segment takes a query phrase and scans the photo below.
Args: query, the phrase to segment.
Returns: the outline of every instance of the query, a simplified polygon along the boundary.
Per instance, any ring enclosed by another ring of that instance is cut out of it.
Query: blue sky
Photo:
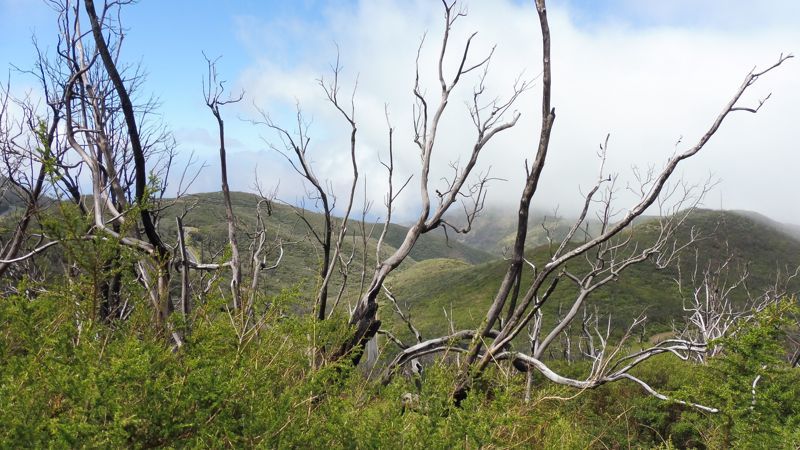
[[[148,87],[164,100],[165,112],[178,112],[181,108],[173,104],[183,104],[193,96],[199,97],[198,86],[206,68],[201,52],[214,56],[222,56],[223,72],[233,76],[242,72],[253,59],[266,56],[280,64],[293,65],[293,55],[307,51],[304,35],[306,31],[329,27],[328,22],[331,11],[354,10],[359,4],[353,0],[326,1],[322,0],[243,0],[229,1],[207,0],[142,0],[137,4],[125,9],[124,22],[129,29],[124,57],[131,61],[141,61],[151,75]],[[577,26],[590,30],[611,23],[639,29],[666,27],[698,29],[739,27],[745,24],[758,25],[759,12],[770,8],[756,7],[758,11],[740,15],[722,14],[719,0],[699,0],[697,4],[705,3],[705,7],[688,9],[686,1],[664,2],[660,0],[567,0],[550,2],[551,9],[565,9]],[[43,0],[0,0],[0,68],[13,64],[24,68],[31,64],[30,37],[35,33],[44,46],[53,41],[53,13]],[[274,28],[284,33],[284,39],[259,39],[256,32],[259,27]],[[792,10],[800,13],[800,2],[782,2],[775,15],[786,18]],[[513,3],[530,7],[533,1],[513,0]],[[743,2],[729,2],[735,8]],[[665,7],[663,3],[674,3]]]
[[[195,151],[210,164],[198,182],[197,190],[217,190],[212,119],[202,100],[201,84],[206,68],[202,53],[222,57],[218,68],[232,90],[245,90],[245,101],[226,110],[233,166],[247,172],[235,178],[234,189],[247,190],[257,166],[262,180],[281,185],[281,195],[291,202],[302,193],[278,156],[267,147],[275,138],[237,118],[255,119],[255,103],[286,124],[298,100],[311,121],[319,172],[335,181],[342,164],[337,118],[326,104],[315,81],[335,57],[334,41],[339,45],[349,83],[359,76],[360,135],[366,172],[370,174],[376,192],[381,192],[377,157],[384,143],[383,105],[389,103],[393,120],[401,127],[409,123],[409,94],[414,52],[424,31],[433,40],[439,40],[441,9],[439,0],[290,0],[143,0],[125,9],[123,20],[129,30],[123,54],[126,61],[141,62],[149,75],[146,89],[160,98],[162,118],[176,134],[182,152]],[[615,170],[628,173],[631,165],[661,165],[679,135],[688,141],[700,134],[750,67],[770,63],[781,52],[800,52],[800,0],[694,0],[554,0],[549,2],[557,73],[554,102],[560,111],[551,163],[553,178],[543,180],[544,193],[557,204],[569,206],[580,200],[577,186],[593,181],[595,162],[589,158],[577,168],[573,161],[586,159],[607,132],[616,137]],[[798,191],[794,175],[799,164],[795,117],[800,117],[800,63],[796,62],[758,88],[754,95],[775,94],[761,117],[736,117],[731,127],[684,175],[693,180],[702,180],[710,173],[722,180],[708,206],[758,210],[782,220],[800,222],[800,208],[785,208],[790,198],[775,198],[774,190]],[[470,15],[458,31],[480,30],[478,45],[498,44],[494,72],[498,95],[503,93],[503,83],[521,73],[537,75],[538,31],[530,0],[473,0],[469,2]],[[39,0],[0,0],[0,67],[31,65],[30,36],[35,32],[43,46],[53,42],[53,12]],[[500,141],[498,147],[526,149],[536,112],[535,93],[522,100],[523,123]],[[499,197],[515,198],[521,174],[505,155],[496,159],[487,151],[487,163],[510,181],[494,188]],[[739,182],[749,175],[741,166],[768,173],[782,184],[752,187]],[[443,141],[443,160],[458,158],[459,137]],[[747,155],[763,142],[767,143],[755,159]],[[400,166],[413,174],[414,157]],[[15,85],[27,87],[23,79],[12,73]],[[454,117],[453,130],[463,125]]]
[[[150,75],[148,88],[163,100],[164,115],[180,113],[189,124],[198,120],[196,104],[186,105],[193,98],[200,100],[200,83],[206,67],[201,52],[213,57],[222,56],[221,72],[234,79],[257,58],[269,58],[277,64],[287,66],[297,63],[297,56],[309,52],[306,35],[309,31],[328,28],[331,12],[353,11],[359,6],[356,0],[300,0],[292,1],[270,0],[245,0],[229,1],[207,0],[142,0],[135,5],[125,9],[124,22],[129,29],[124,57],[131,62],[141,61]],[[765,15],[770,7],[758,6],[747,14],[729,14],[724,12],[726,1],[733,9],[745,7],[745,2],[725,0],[676,1],[648,0],[567,0],[550,2],[551,9],[564,10],[579,28],[594,30],[610,24],[638,29],[669,27],[703,30],[744,26],[744,33],[751,26],[758,26],[758,17]],[[52,25],[54,13],[42,0],[0,0],[0,67],[7,67],[11,64],[24,68],[31,64],[30,39],[34,33],[45,46],[54,40]],[[800,15],[800,2],[775,2],[775,17],[786,18],[795,10]],[[259,28],[273,29],[268,38],[259,38]],[[533,1],[513,0],[512,3],[530,8]],[[434,8],[439,1],[430,0]]]
[[[246,0],[226,1],[204,0],[145,0],[125,9],[123,22],[128,31],[123,59],[130,62],[142,62],[146,71],[150,74],[148,88],[163,100],[164,114],[175,112],[192,113],[192,108],[177,106],[194,97],[201,99],[201,80],[206,70],[202,52],[212,57],[223,56],[224,73],[235,75],[242,71],[256,54],[267,51],[274,55],[289,55],[294,45],[288,42],[273,42],[270,48],[258,48],[262,43],[250,42],[241,25],[248,20],[257,20],[261,23],[285,23],[289,21],[305,27],[313,27],[324,19],[325,2],[310,0],[291,1],[269,0]],[[32,64],[30,38],[34,33],[43,46],[52,45],[55,39],[53,26],[55,14],[42,0],[0,0],[0,67],[7,68],[11,63],[24,69]]]

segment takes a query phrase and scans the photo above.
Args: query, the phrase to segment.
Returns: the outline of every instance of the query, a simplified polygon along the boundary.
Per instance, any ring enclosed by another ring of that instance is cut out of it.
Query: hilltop
[[[274,272],[270,273],[266,288],[268,293],[277,293],[280,289],[302,283],[314,285],[320,264],[319,248],[300,215],[317,230],[321,230],[325,219],[322,214],[271,201],[269,212],[266,206],[262,207],[269,238],[273,242],[278,238],[284,245],[284,255],[281,264]],[[221,192],[189,195],[173,202],[162,214],[161,229],[170,240],[174,240],[176,235],[174,218],[185,209],[189,209],[183,221],[189,233],[189,241],[193,251],[207,261],[211,256],[219,253],[227,244],[227,226]],[[443,231],[437,230],[421,237],[402,267],[408,267],[419,261],[441,258],[445,258],[462,261],[466,264],[481,264],[493,259],[489,253],[446,238]],[[383,223],[365,222],[363,234],[360,223],[360,217],[351,217],[348,226],[348,237],[344,243],[343,255],[349,257],[356,249],[349,275],[359,279],[363,262],[363,235],[367,235],[366,256],[368,277],[375,262],[375,248]],[[250,193],[232,192],[231,196],[234,213],[241,231],[239,239],[240,250],[245,259],[250,243],[246,233],[253,230],[256,221],[256,206],[260,197]],[[390,224],[381,254],[386,255],[400,245],[407,231],[405,226]],[[277,251],[273,251],[272,260],[278,257]],[[339,284],[338,275],[334,280],[334,286]],[[342,219],[337,216],[334,220],[338,223]]]

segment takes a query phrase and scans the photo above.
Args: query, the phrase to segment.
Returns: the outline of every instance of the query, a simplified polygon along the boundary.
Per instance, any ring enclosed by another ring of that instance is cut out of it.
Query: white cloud
[[[608,167],[629,176],[631,165],[661,165],[672,154],[676,140],[683,135],[682,147],[696,143],[753,65],[764,67],[776,60],[780,52],[798,51],[800,27],[778,26],[791,19],[781,16],[774,21],[775,27],[749,27],[742,31],[714,23],[735,23],[749,14],[763,22],[778,10],[761,6],[757,11],[736,9],[716,2],[695,13],[709,15],[700,26],[636,27],[613,21],[578,28],[568,10],[552,7],[550,12],[554,63],[553,101],[557,116],[546,173],[536,200],[540,208],[560,204],[563,214],[580,202],[579,186],[588,186],[596,177],[595,149],[608,132],[612,133]],[[386,152],[385,103],[396,131],[397,180],[417,171],[418,153],[411,141],[411,112],[415,54],[421,36],[428,31],[420,70],[431,102],[437,101],[435,59],[441,40],[441,9],[436,1],[364,0],[352,8],[329,9],[326,27],[282,26],[254,26],[252,19],[239,22],[249,42],[274,41],[285,44],[265,48],[253,65],[241,74],[239,82],[254,100],[289,127],[297,100],[312,123],[312,150],[319,176],[332,179],[339,190],[344,189],[349,171],[346,125],[327,102],[315,79],[329,75],[328,64],[336,58],[333,42],[338,43],[344,68],[343,97],[358,75],[357,108],[360,165],[369,182],[368,191],[380,210],[385,175],[376,158]],[[800,222],[800,211],[793,196],[800,186],[795,170],[800,164],[795,121],[800,114],[800,64],[794,60],[757,83],[743,103],[752,104],[772,91],[773,96],[759,114],[736,113],[701,154],[685,163],[680,172],[689,180],[703,181],[711,172],[723,181],[707,200],[709,206],[756,210],[780,220]],[[511,81],[522,72],[531,79],[539,74],[540,36],[535,12],[530,6],[501,0],[470,2],[468,16],[457,23],[450,45],[456,51],[469,32],[479,31],[472,55],[477,59],[497,43],[488,84],[488,96],[507,96]],[[516,105],[524,118],[485,149],[480,169],[492,168],[492,174],[509,181],[492,185],[492,198],[498,201],[518,199],[524,172],[524,160],[533,158],[538,132],[538,85]],[[465,79],[450,105],[442,127],[435,160],[438,168],[468,154],[475,133],[463,102],[469,95],[476,79]],[[290,200],[297,194],[286,164],[259,164],[261,180],[281,179],[281,193]],[[416,178],[397,206],[411,208],[417,201]],[[673,17],[682,11],[674,8],[650,13]],[[447,172],[437,169],[433,181]],[[306,34],[297,41],[299,28]],[[292,60],[275,60],[290,55]]]

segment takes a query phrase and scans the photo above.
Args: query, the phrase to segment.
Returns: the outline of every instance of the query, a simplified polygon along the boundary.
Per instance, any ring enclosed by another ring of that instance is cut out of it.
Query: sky
[[[256,176],[266,188],[277,187],[280,199],[297,204],[304,192],[297,175],[272,147],[282,145],[273,132],[250,121],[259,119],[258,109],[265,110],[276,123],[292,128],[298,104],[309,124],[311,158],[319,177],[327,180],[343,200],[348,183],[348,126],[326,100],[317,79],[329,79],[338,50],[342,68],[342,90],[349,96],[357,80],[355,95],[359,161],[367,199],[374,202],[372,215],[381,215],[387,175],[379,162],[387,157],[386,110],[395,129],[396,180],[413,174],[412,187],[418,180],[419,155],[413,143],[411,126],[415,54],[424,34],[420,76],[430,100],[437,100],[435,62],[442,31],[442,6],[437,0],[313,0],[281,1],[143,0],[124,9],[122,19],[128,31],[122,59],[142,64],[149,76],[144,88],[160,99],[160,117],[176,136],[183,164],[191,151],[207,165],[191,189],[197,192],[220,190],[215,121],[203,102],[202,83],[206,69],[203,54],[220,58],[217,69],[232,93],[244,92],[243,102],[225,107],[232,190],[251,190]],[[547,166],[533,206],[570,215],[582,204],[582,195],[598,178],[597,146],[610,134],[606,173],[619,174],[619,209],[632,203],[624,188],[635,183],[634,169],[660,168],[673,153],[696,143],[754,66],[767,67],[782,53],[800,53],[800,2],[793,0],[565,0],[548,2],[553,46],[553,104],[557,114]],[[762,78],[741,101],[743,106],[755,106],[760,98],[773,94],[758,114],[734,113],[701,153],[682,164],[676,174],[689,183],[702,183],[710,177],[718,183],[703,201],[706,207],[753,210],[784,222],[800,223],[798,168],[800,164],[800,57]],[[525,161],[533,158],[539,130],[540,33],[532,0],[465,0],[468,15],[455,24],[450,48],[457,50],[471,32],[477,31],[470,57],[477,61],[496,45],[486,83],[487,98],[508,96],[515,78],[530,80],[535,84],[515,105],[522,118],[515,127],[502,133],[485,148],[476,170],[498,179],[490,183],[489,204],[510,205],[518,200],[525,174]],[[32,63],[31,35],[45,46],[55,43],[54,13],[39,0],[0,0],[0,68],[29,67]],[[467,158],[475,136],[465,104],[478,80],[467,76],[455,90],[443,120],[434,157],[433,185],[449,173],[448,162]],[[413,217],[419,202],[417,188],[405,190],[395,205],[400,219]],[[18,92],[34,88],[24,76],[11,71],[12,86]],[[455,69],[452,54],[446,61],[446,71]]]

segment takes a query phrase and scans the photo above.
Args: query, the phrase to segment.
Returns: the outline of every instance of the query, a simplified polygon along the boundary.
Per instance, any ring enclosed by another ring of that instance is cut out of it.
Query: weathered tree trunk
[[[157,231],[148,205],[147,178],[146,160],[140,137],[135,114],[127,89],[122,79],[107,45],[96,11],[93,0],[84,0],[85,10],[90,21],[92,33],[96,47],[108,75],[119,98],[120,106],[124,116],[128,134],[129,142],[133,157],[135,180],[135,196],[142,226],[145,234],[154,251],[153,257],[157,266],[158,279],[157,284],[159,307],[159,317],[162,325],[166,325],[173,308],[170,293],[170,251],[162,241]]]

